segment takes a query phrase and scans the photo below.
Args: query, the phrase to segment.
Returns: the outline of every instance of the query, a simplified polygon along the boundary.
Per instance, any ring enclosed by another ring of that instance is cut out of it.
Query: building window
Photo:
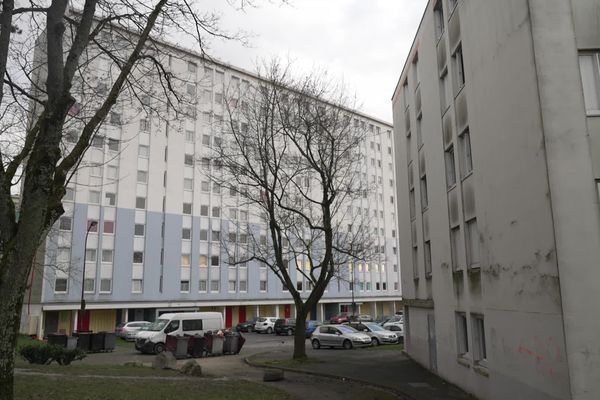
[[[212,230],[211,234],[211,238],[212,242],[219,242],[220,240],[220,231],[218,230]]]
[[[444,111],[447,109],[450,104],[450,99],[449,82],[447,68],[443,73],[443,74],[440,78],[440,102],[441,110]]]
[[[190,215],[192,214],[192,204],[190,203],[183,203],[183,214]]]
[[[142,158],[148,158],[149,156],[149,146],[145,145],[139,145],[138,150],[138,156]]]
[[[111,249],[103,249],[102,252],[102,262],[105,263],[112,263],[113,261],[113,250]]]
[[[432,269],[431,250],[431,246],[430,241],[426,241],[424,244],[424,259],[425,273],[426,277],[430,277],[432,274]]]
[[[428,176],[424,175],[420,178],[420,185],[421,203],[421,207],[423,211],[427,209],[428,207],[428,200],[427,181],[427,177]]]
[[[89,232],[96,233],[94,232],[98,232],[98,221],[94,219],[88,219],[87,224],[88,229],[89,227]]]
[[[140,183],[146,184],[148,181],[148,172],[146,171],[137,171],[137,182]]]
[[[193,179],[189,178],[184,178],[184,190],[188,190],[189,191],[193,190]]]
[[[195,97],[196,93],[196,85],[192,84],[187,84],[186,87],[186,93],[190,96]]]
[[[203,216],[208,216],[209,212],[209,208],[208,205],[201,205],[200,211],[200,215]]]
[[[458,251],[460,244],[460,226],[455,226],[457,227],[452,228],[450,232],[451,249],[452,267],[453,271],[457,271],[461,269],[459,265],[459,256]]]
[[[220,216],[220,207],[213,207],[212,210],[212,217],[219,218]]]
[[[260,267],[259,274],[259,280],[260,278],[259,285],[259,290],[262,292],[266,292],[268,288],[267,283],[267,268],[265,267]]]
[[[148,132],[150,127],[149,122],[147,119],[140,119],[140,131],[144,132]]]
[[[121,114],[115,112],[111,112],[110,114],[110,118],[109,120],[110,124],[119,125],[121,124]]]
[[[199,292],[207,292],[207,281],[206,279],[203,279],[199,280]]]
[[[100,288],[99,292],[102,293],[109,293],[111,292],[112,284],[112,279],[110,278],[102,278],[100,281]]]
[[[94,204],[100,204],[100,192],[98,191],[89,191],[89,203]]]
[[[67,291],[67,279],[65,278],[56,278],[55,280],[54,291],[57,293],[66,293]]]
[[[235,292],[237,289],[237,269],[234,267],[229,267],[228,270],[228,291],[231,292]]]
[[[453,55],[454,67],[456,74],[455,78],[456,82],[456,94],[465,84],[465,79],[464,62],[463,58],[462,45],[459,46]]]
[[[194,161],[193,156],[192,154],[185,154],[184,159],[184,164],[188,166],[193,166]]]
[[[133,279],[132,282],[132,292],[135,293],[141,293],[142,291],[142,279]]]
[[[142,264],[143,262],[143,252],[141,251],[134,251],[133,254],[133,263],[136,264]]]
[[[199,240],[202,241],[207,241],[208,239],[208,233],[207,229],[201,229],[200,231]]]
[[[180,283],[180,292],[184,292],[186,293],[190,291],[190,289],[189,280],[182,280]]]
[[[600,113],[600,52],[587,53],[580,53],[579,58],[580,70],[583,88],[585,104],[585,107],[588,114],[595,114]]]
[[[455,320],[456,328],[457,352],[458,357],[464,357],[469,351],[469,346],[467,325],[467,321],[466,314],[461,312],[457,312]]]
[[[114,221],[109,221],[105,220],[103,224],[103,233],[108,234],[114,234]]]
[[[414,246],[412,250],[413,273],[414,278],[418,278],[419,277],[418,260],[418,247],[416,246]]]
[[[487,359],[487,355],[485,335],[484,319],[483,315],[479,315],[471,314],[472,335],[473,341],[473,361],[477,363],[484,363]]]
[[[86,249],[86,262],[96,262],[97,252],[97,250],[95,249]]]
[[[102,148],[104,144],[104,137],[102,136],[94,136],[91,141],[91,146],[94,147],[98,148]]]
[[[111,151],[118,152],[119,150],[119,141],[115,139],[109,138],[108,141],[108,149]]]
[[[115,206],[116,202],[116,194],[114,193],[105,193],[105,205],[110,206]]]
[[[134,229],[134,236],[138,236],[143,237],[145,234],[145,225],[143,224],[135,224]]]
[[[182,231],[182,239],[185,240],[191,240],[191,229],[189,228],[183,228]]]
[[[447,188],[453,187],[456,183],[455,161],[454,158],[454,148],[451,144],[445,152],[445,160],[446,174]]]
[[[136,197],[136,209],[145,209],[146,207],[146,198],[144,197]]]
[[[410,216],[411,220],[415,219],[416,217],[416,209],[415,190],[413,189],[412,188],[409,192],[409,200]]]
[[[185,133],[185,141],[190,143],[194,142],[194,136],[195,138],[194,131],[190,130],[186,130]]]
[[[84,281],[84,292],[87,293],[93,293],[95,290],[95,279],[93,278],[85,278]]]
[[[464,178],[473,171],[472,157],[470,135],[470,133],[467,129],[463,134],[459,136],[460,150],[460,159],[461,177]]]
[[[465,238],[466,242],[467,258],[467,264],[469,268],[478,268],[480,264],[479,232],[478,231],[476,217],[466,222],[465,226],[466,232],[465,231],[466,236]]]
[[[211,280],[211,292],[219,292],[219,280],[217,279],[213,280]]]
[[[188,62],[187,65],[188,72],[193,73],[195,74],[197,70],[197,65],[193,62]]]
[[[438,0],[434,7],[434,14],[436,37],[438,39],[440,39],[443,34],[444,30],[444,26],[445,22],[443,12],[442,1]]]
[[[118,172],[118,168],[115,166],[108,166],[107,169],[107,178],[112,179],[117,179]]]
[[[218,255],[212,255],[211,258],[211,266],[220,266],[219,257]]]
[[[210,192],[210,183],[207,181],[201,181],[201,191],[204,192]]]

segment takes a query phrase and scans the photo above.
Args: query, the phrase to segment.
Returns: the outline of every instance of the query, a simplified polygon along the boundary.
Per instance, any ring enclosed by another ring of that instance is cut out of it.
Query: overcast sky
[[[256,70],[257,61],[277,56],[292,60],[295,64],[304,69],[326,69],[338,79],[342,80],[358,98],[360,111],[392,123],[391,97],[422,15],[427,0],[291,0],[289,5],[282,6],[277,0],[257,0],[258,8],[237,11],[222,0],[205,0],[202,6],[203,10],[213,10],[221,14],[223,28],[230,30],[242,29],[253,34],[250,47],[243,47],[240,43],[212,41],[210,54],[223,61],[252,71]]]

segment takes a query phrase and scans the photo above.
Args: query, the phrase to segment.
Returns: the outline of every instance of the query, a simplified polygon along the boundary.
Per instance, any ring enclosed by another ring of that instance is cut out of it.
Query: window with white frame
[[[132,279],[132,290],[131,288],[132,293],[141,293],[143,285],[141,284],[143,283],[142,279]]]
[[[102,262],[105,263],[112,263],[113,261],[113,250],[111,249],[103,249],[102,252]]]
[[[89,191],[89,203],[94,204],[100,204],[100,192],[98,191]]]
[[[138,150],[138,156],[141,158],[148,158],[149,156],[149,146],[145,145],[139,145]]]
[[[259,270],[259,289],[261,292],[265,292],[268,290],[267,273],[267,267],[260,267]]]
[[[447,188],[450,188],[456,185],[456,172],[454,154],[454,147],[455,146],[451,145],[445,150],[444,159],[445,157],[446,177]]]
[[[182,292],[186,293],[190,291],[190,284],[189,280],[182,280],[180,283],[180,292]]]
[[[228,291],[231,292],[236,292],[237,290],[237,268],[235,267],[229,267],[228,270]]]
[[[480,265],[480,255],[479,238],[479,234],[477,224],[477,219],[473,218],[465,223],[465,238],[466,244],[467,264],[469,268],[478,268]]]
[[[580,71],[581,75],[586,112],[589,114],[600,114],[600,52],[596,51],[594,52],[580,52],[579,57]]]
[[[460,91],[465,84],[466,80],[465,78],[464,63],[463,56],[462,45],[459,45],[454,53],[452,57],[454,66],[455,73],[456,93]]]
[[[59,230],[66,231],[71,231],[72,229],[72,218],[67,216],[61,216],[59,220]]]
[[[475,314],[471,314],[472,337],[473,343],[473,361],[478,364],[484,364],[487,360],[487,354],[485,334],[484,317],[483,315]]]
[[[136,197],[136,209],[145,209],[146,207],[146,198],[144,197]]]
[[[141,223],[137,224],[135,224],[134,229],[134,236],[138,236],[143,237],[145,234],[145,224]]]
[[[137,182],[140,183],[147,184],[148,182],[148,171],[142,171],[138,170],[137,173]]]
[[[439,39],[443,35],[444,31],[444,27],[445,23],[443,11],[442,0],[438,0],[435,5],[434,8],[434,18],[436,38]]]
[[[461,177],[463,178],[470,174],[473,170],[472,153],[471,148],[470,133],[468,129],[459,136],[460,154],[459,153],[460,159]]]
[[[460,357],[464,357],[469,351],[469,345],[466,314],[463,312],[456,312],[455,317],[456,332],[457,350],[457,355]]]

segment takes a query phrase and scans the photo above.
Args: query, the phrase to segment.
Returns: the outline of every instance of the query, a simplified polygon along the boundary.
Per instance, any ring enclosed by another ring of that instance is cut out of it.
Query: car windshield
[[[267,318],[261,317],[257,319],[257,322],[263,322],[267,321]]]
[[[357,330],[351,327],[343,325],[339,325],[341,326],[335,326],[343,333],[354,333],[358,332]]]
[[[385,331],[385,329],[379,325],[372,323],[368,324],[365,324],[370,330],[374,332],[377,331]]]
[[[147,327],[147,330],[150,331],[160,331],[167,325],[170,320],[164,319],[158,319]]]

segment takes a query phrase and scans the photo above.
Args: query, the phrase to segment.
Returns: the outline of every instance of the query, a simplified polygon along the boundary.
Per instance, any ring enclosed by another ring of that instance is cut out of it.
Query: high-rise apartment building
[[[600,299],[600,209],[598,192],[600,179],[600,45],[599,2],[595,0],[509,0],[505,1],[430,0],[393,96],[400,249],[404,305],[406,350],[414,359],[481,399],[600,399],[600,352],[597,344],[600,327],[596,317]]]
[[[247,229],[236,231],[242,225],[254,225],[258,231],[266,223],[234,193],[212,182],[208,175],[210,147],[220,141],[228,117],[224,103],[228,94],[238,96],[250,87],[260,85],[261,78],[244,70],[207,59],[178,47],[163,43],[155,50],[173,75],[172,82],[182,98],[190,101],[181,114],[175,115],[172,109],[162,116],[153,111],[160,106],[161,80],[139,74],[132,77],[148,95],[123,96],[93,139],[81,165],[70,180],[64,200],[65,211],[50,234],[39,259],[43,259],[43,271],[37,267],[31,296],[27,295],[23,318],[24,330],[40,334],[63,330],[69,332],[76,327],[82,287],[88,313],[79,322],[83,330],[113,330],[116,323],[128,320],[154,320],[158,314],[166,311],[215,310],[223,313],[228,327],[257,315],[294,317],[293,299],[270,269],[255,262],[229,265],[223,243],[247,243]],[[358,129],[368,131],[368,138],[362,147],[364,158],[362,178],[378,188],[353,205],[356,213],[368,215],[377,251],[369,262],[358,266],[351,279],[333,279],[319,305],[309,314],[312,319],[325,319],[340,312],[349,311],[353,297],[360,312],[374,315],[390,315],[400,308],[400,278],[396,229],[394,151],[391,125],[348,109]],[[86,68],[86,84],[105,94],[117,68],[107,56],[90,57],[91,64]],[[64,140],[67,149],[78,139],[77,118],[70,120]],[[291,272],[297,290],[308,295],[311,286],[301,274]],[[84,96],[77,101],[82,104],[94,100]],[[78,105],[72,110],[74,115],[81,112]]]

